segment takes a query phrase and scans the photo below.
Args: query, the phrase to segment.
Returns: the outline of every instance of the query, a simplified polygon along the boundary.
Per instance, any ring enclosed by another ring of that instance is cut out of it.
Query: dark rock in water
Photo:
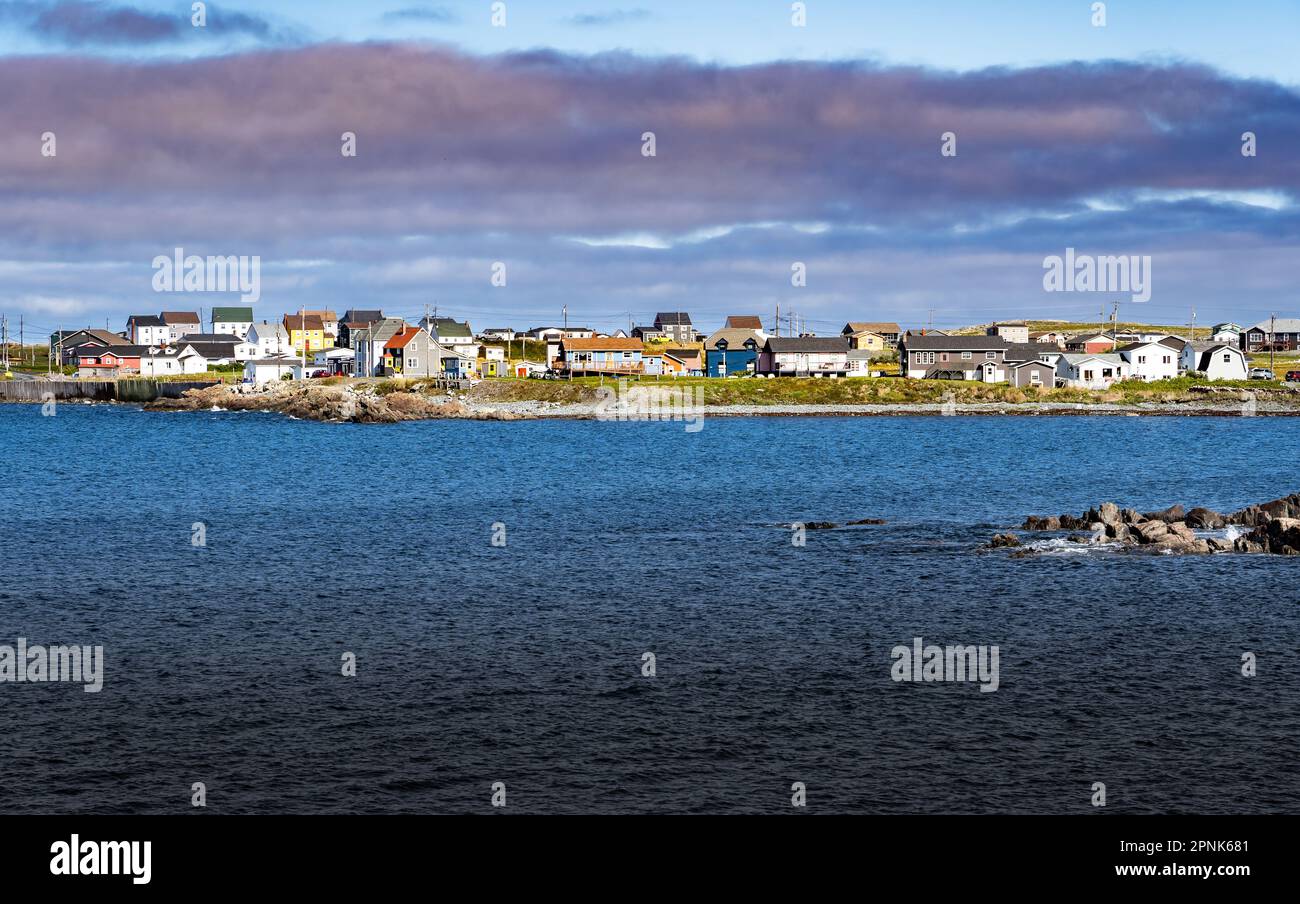
[[[993,537],[986,548],[992,549],[1022,547],[1022,542],[1013,534],[1007,534],[999,534]]]
[[[1030,515],[1021,528],[1028,531],[1054,531],[1062,529],[1060,517],[1052,516],[1038,516]]]
[[[1088,522],[1085,519],[1066,514],[1061,516],[1057,519],[1060,529],[1065,530],[1077,530],[1086,528]]]
[[[1196,507],[1187,513],[1186,524],[1190,527],[1196,529],[1219,529],[1227,526],[1223,515],[1203,507]]]
[[[1222,538],[1209,538],[1206,542],[1212,551],[1220,552],[1233,550],[1234,546],[1233,542]]]
[[[1186,517],[1186,512],[1184,508],[1181,504],[1176,504],[1163,511],[1148,513],[1143,516],[1143,519],[1149,521],[1162,521],[1169,523],[1180,521],[1184,521]]]
[[[806,522],[803,525],[806,530],[828,530],[837,528],[838,524],[831,522]]]
[[[1130,508],[1124,508],[1121,513],[1122,522],[1129,525],[1135,524],[1143,520],[1141,514],[1134,509]]]
[[[873,518],[869,518],[867,519],[861,519],[847,522],[847,526],[881,525],[887,524],[887,521],[883,519]]]
[[[1227,516],[1225,520],[1230,524],[1249,526],[1257,526],[1267,524],[1270,520],[1278,518],[1300,518],[1300,493],[1288,496],[1257,505],[1253,505]]]
[[[1073,534],[1066,538],[1068,542],[1080,544],[1087,544],[1093,542],[1094,538],[1092,535]]]
[[[1148,544],[1155,543],[1165,538],[1169,533],[1169,527],[1165,522],[1158,520],[1150,520],[1139,523],[1132,528],[1140,544]]]
[[[1112,502],[1105,502],[1097,509],[1098,515],[1096,520],[1106,525],[1119,524],[1121,521],[1121,514],[1119,506]]]
[[[1036,550],[1028,548],[1020,548],[1011,553],[1009,557],[1013,559],[1023,559],[1032,557],[1037,554]]]
[[[1168,524],[1168,530],[1170,534],[1188,542],[1194,542],[1198,539],[1193,530],[1184,522],[1181,521]]]
[[[1128,525],[1124,523],[1111,523],[1106,525],[1106,534],[1108,538],[1122,541],[1130,539],[1130,529]]]

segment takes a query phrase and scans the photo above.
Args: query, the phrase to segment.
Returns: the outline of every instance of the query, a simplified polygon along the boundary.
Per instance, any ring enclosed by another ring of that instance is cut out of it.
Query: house
[[[642,358],[642,373],[648,376],[658,376],[665,374],[664,365],[664,352],[655,347],[647,347],[643,349]]]
[[[546,366],[540,363],[531,361],[520,361],[514,363],[512,366],[513,375],[517,378],[542,377],[547,371]]]
[[[609,376],[640,374],[645,372],[644,356],[645,350],[643,343],[636,339],[563,339],[559,344],[557,369],[570,376],[596,375]]]
[[[265,359],[255,359],[245,362],[244,377],[244,382],[261,385],[286,379],[303,380],[303,367],[298,360],[284,356]]]
[[[426,330],[438,344],[444,347],[468,346],[474,344],[474,337],[469,322],[459,322],[449,317],[422,318],[418,325],[420,329]]]
[[[231,335],[241,340],[245,339],[254,322],[252,307],[217,307],[212,309],[211,318],[211,329],[214,334]]]
[[[756,373],[758,356],[767,338],[760,330],[749,328],[723,328],[707,337],[704,344],[705,360],[704,374],[711,377],[723,377],[750,374]]]
[[[427,377],[439,375],[443,372],[440,357],[441,347],[425,329],[404,324],[383,345],[383,366],[385,374],[391,373],[408,377]]]
[[[525,334],[528,338],[540,341],[557,341],[564,338],[564,331],[563,327],[549,326],[535,327]]]
[[[758,332],[763,332],[763,326],[761,318],[756,315],[733,315],[727,317],[723,329],[735,329],[752,330]]]
[[[863,333],[874,333],[882,337],[890,346],[897,346],[903,333],[898,323],[888,322],[848,322],[841,332],[842,336],[851,337]]]
[[[1175,379],[1179,373],[1179,352],[1162,342],[1136,342],[1121,347],[1118,353],[1127,365],[1126,378],[1150,382],[1162,380]]]
[[[168,329],[168,335],[167,342],[175,343],[183,337],[191,333],[202,333],[202,326],[199,316],[196,312],[161,312],[160,317],[161,321]]]
[[[477,346],[445,346],[435,343],[433,350],[441,365],[441,372],[447,376],[457,378],[475,378],[479,375],[478,350]]]
[[[632,328],[632,338],[645,342],[653,342],[665,339],[666,335],[663,331],[654,327],[637,325]]]
[[[141,355],[149,352],[150,346],[131,345],[107,347],[99,347],[88,345],[82,347],[78,354],[77,365],[77,378],[107,378],[140,373]]]
[[[1065,338],[1064,346],[1065,351],[1074,354],[1099,354],[1113,352],[1119,342],[1111,334],[1104,332],[1085,333]]]
[[[769,337],[758,355],[757,372],[766,376],[786,376],[843,377],[849,372],[848,353],[850,349],[848,336],[833,337]]]
[[[323,321],[318,315],[309,315],[301,312],[297,314],[286,314],[282,322],[288,334],[290,348],[298,355],[310,355],[318,350],[335,346],[333,338],[326,333]]]
[[[191,334],[173,347],[189,349],[191,353],[201,355],[205,361],[204,370],[208,365],[217,366],[224,366],[236,363],[242,360],[239,356],[240,346],[245,345],[232,336],[217,336],[210,334]]]
[[[383,311],[375,310],[348,309],[339,319],[338,336],[335,344],[342,347],[351,348],[352,344],[351,335],[354,330],[369,326],[384,319]]]
[[[332,348],[337,342],[340,322],[335,312],[331,310],[326,309],[324,310],[307,310],[303,312],[308,316],[316,316],[321,320],[324,334],[334,341],[328,345]]]
[[[689,314],[684,312],[661,312],[656,315],[653,326],[662,336],[679,345],[685,345],[695,341],[695,331]]]
[[[1006,364],[1011,344],[999,336],[958,336],[908,334],[903,339],[900,349],[903,376],[916,379],[972,380],[988,382],[1002,382],[1008,379]],[[1042,353],[1041,349],[1034,349],[1030,354],[1028,342],[1024,344],[1019,360],[1037,359]]]
[[[1300,347],[1300,319],[1290,318],[1278,318],[1256,324],[1245,331],[1241,338],[1242,348],[1247,352],[1270,351],[1293,351]]]
[[[1180,360],[1181,367],[1185,372],[1203,374],[1207,380],[1248,380],[1249,363],[1245,353],[1235,344],[1220,342],[1201,342],[1193,341],[1184,346]]]
[[[1128,364],[1119,354],[1108,353],[1096,354],[1079,354],[1065,353],[1057,363],[1056,376],[1058,381],[1068,388],[1091,389],[1108,389],[1113,383],[1126,379]]]
[[[869,331],[862,331],[849,337],[853,349],[867,351],[875,355],[884,355],[892,350],[893,345],[884,335]]]
[[[863,378],[871,376],[870,362],[874,356],[873,352],[861,349],[850,349],[848,353],[848,362],[849,368],[847,376],[851,378]]]
[[[282,324],[259,320],[251,325],[245,339],[245,344],[251,348],[251,353],[246,354],[245,360],[273,358],[282,355],[287,355],[291,349],[288,332]]]
[[[675,348],[671,347],[665,350],[666,360],[670,362],[678,362],[681,366],[680,374],[690,376],[703,376],[703,363],[701,349],[693,347],[687,348]]]
[[[171,338],[170,328],[163,321],[160,317],[152,315],[132,315],[127,322],[127,336],[132,344],[143,346],[162,345],[167,344]]]
[[[51,335],[50,355],[52,359],[56,356],[62,365],[71,365],[75,366],[78,362],[80,350],[87,348],[103,348],[127,346],[133,344],[121,335],[104,330],[90,329],[84,329],[73,331],[58,331]]]
[[[480,346],[479,355],[480,359],[479,370],[484,376],[495,377],[505,377],[509,371],[506,350],[499,346],[488,346]]]
[[[1012,361],[1006,365],[1007,382],[1018,388],[1041,387],[1053,388],[1055,384],[1055,365],[1040,359]]]
[[[986,329],[986,334],[990,336],[998,336],[1012,343],[1026,344],[1030,341],[1028,324],[1023,321],[994,323]]]
[[[324,370],[331,375],[344,375],[352,372],[355,358],[355,353],[351,348],[335,347],[316,352],[313,357],[313,373],[317,370]]]
[[[144,377],[166,376],[180,374],[197,374],[206,373],[208,369],[208,361],[201,354],[186,343],[162,347],[155,346],[143,350],[140,357],[139,374]]]
[[[1210,341],[1216,343],[1222,343],[1240,346],[1243,329],[1240,325],[1230,322],[1215,324],[1210,331]]]
[[[501,341],[510,342],[514,341],[517,336],[516,332],[510,328],[492,328],[483,330],[479,334],[479,339],[486,341]]]
[[[1046,331],[1037,331],[1029,333],[1029,342],[1036,343],[1055,346],[1064,349],[1065,334],[1052,330]]]
[[[351,347],[355,354],[352,373],[356,376],[367,377],[379,375],[384,365],[384,348],[389,339],[399,331],[407,327],[405,321],[399,318],[386,318],[356,329],[351,332]]]

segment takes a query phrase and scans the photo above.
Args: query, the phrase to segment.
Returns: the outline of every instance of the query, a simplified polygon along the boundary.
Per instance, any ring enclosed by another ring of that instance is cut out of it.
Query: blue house
[[[758,354],[767,338],[759,331],[751,329],[724,328],[710,335],[705,342],[705,375],[711,377],[751,374],[756,371]]]

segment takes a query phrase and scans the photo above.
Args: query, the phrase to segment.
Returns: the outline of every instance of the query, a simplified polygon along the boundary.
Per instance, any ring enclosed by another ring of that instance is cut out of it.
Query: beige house
[[[850,334],[851,347],[856,350],[868,351],[874,353],[886,353],[892,346],[888,339],[879,333],[870,331],[864,331]]]

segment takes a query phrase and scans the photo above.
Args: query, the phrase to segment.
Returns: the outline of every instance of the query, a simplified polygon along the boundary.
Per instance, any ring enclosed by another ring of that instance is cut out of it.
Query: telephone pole
[[[1269,337],[1270,359],[1270,371],[1273,371],[1275,364],[1275,333],[1276,313],[1272,313],[1270,317],[1270,333]]]
[[[778,339],[780,336],[780,326],[781,320],[779,300],[775,307],[775,335]]]

